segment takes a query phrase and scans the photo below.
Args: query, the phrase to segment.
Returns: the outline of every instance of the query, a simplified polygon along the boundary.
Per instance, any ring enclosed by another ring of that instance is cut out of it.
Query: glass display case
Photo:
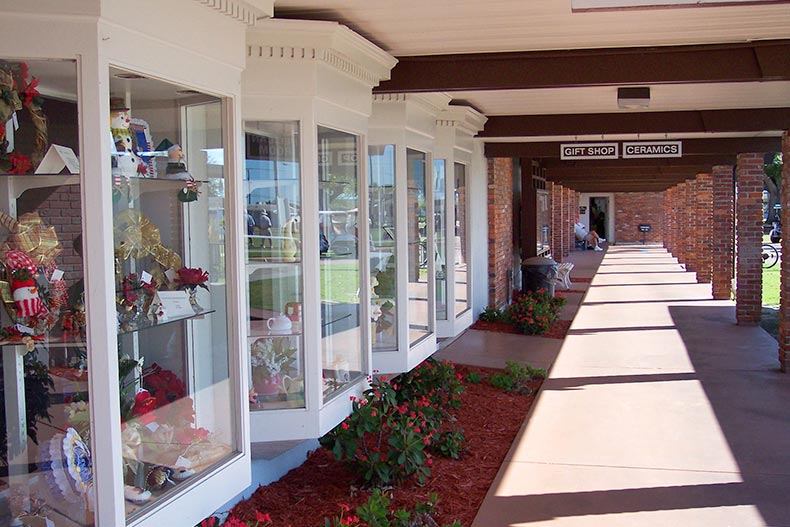
[[[90,458],[88,367],[89,354],[86,339],[82,222],[82,180],[79,163],[78,107],[75,100],[60,100],[41,95],[36,86],[56,75],[66,93],[77,93],[77,67],[74,61],[0,60],[0,89],[5,94],[0,105],[0,284],[3,304],[0,349],[2,353],[0,389],[0,525],[29,525],[36,521],[48,520],[51,525],[94,525],[95,498]]]
[[[301,221],[302,216],[301,195],[302,180],[300,156],[299,123],[294,121],[283,122],[247,121],[245,125],[245,169],[244,174],[245,220],[247,227],[247,248],[246,271],[249,304],[248,331],[251,382],[250,407],[253,411],[270,409],[303,408],[305,404],[304,370],[304,348],[302,331],[303,277]]]
[[[111,100],[107,135],[111,138],[112,201],[120,408],[122,427],[122,456],[127,514],[134,519],[183,486],[236,453],[235,415],[227,410],[232,404],[234,386],[230,377],[224,220],[226,211],[223,100],[193,91],[186,97],[180,94],[182,87],[111,67],[110,74]]]
[[[371,252],[370,257],[371,289],[371,335],[373,352],[398,351],[398,300],[397,281],[398,272],[396,219],[395,144],[368,147],[369,175],[369,203]]]
[[[454,311],[456,318],[470,309],[471,283],[469,279],[468,264],[469,259],[468,250],[468,235],[469,231],[467,223],[467,204],[466,165],[454,162],[454,225],[452,229],[453,233],[454,265]]]
[[[407,232],[409,248],[408,255],[409,325],[409,342],[412,347],[432,333],[435,316],[434,299],[430,293],[435,281],[429,278],[434,267],[431,256],[435,251],[433,226],[429,222],[431,208],[429,191],[431,180],[427,171],[427,154],[407,147],[406,151],[407,165],[407,181],[408,197]]]
[[[447,214],[446,160],[437,158],[434,162],[433,196],[434,208],[433,216],[434,226],[434,266],[436,298],[436,317],[437,321],[448,319],[448,289],[449,285],[447,273]]]

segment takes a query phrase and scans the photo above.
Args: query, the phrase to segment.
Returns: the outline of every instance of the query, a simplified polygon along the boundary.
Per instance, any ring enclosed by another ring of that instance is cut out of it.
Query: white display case
[[[44,162],[24,171],[24,175],[2,176],[2,211],[15,221],[37,230],[46,248],[56,239],[61,248],[36,264],[46,313],[33,298],[24,299],[39,313],[17,315],[16,322],[32,327],[35,337],[30,354],[39,362],[51,421],[38,419],[37,445],[19,426],[7,421],[5,431],[13,462],[9,464],[8,484],[0,498],[10,504],[0,522],[21,517],[54,526],[194,525],[249,485],[250,473],[244,320],[227,306],[244,305],[246,298],[241,274],[242,228],[240,209],[241,122],[238,105],[246,26],[267,13],[244,2],[230,1],[220,10],[188,0],[163,3],[144,0],[132,6],[116,2],[64,0],[55,7],[51,2],[35,1],[15,5],[2,13],[6,29],[0,37],[5,63],[26,64],[44,101],[41,106],[48,128]],[[21,345],[6,338],[3,358],[4,397],[5,416],[17,422],[33,399],[23,390],[33,369]],[[32,124],[21,121],[16,148],[25,148],[25,129],[39,130],[35,117]],[[15,249],[28,250],[17,229],[10,232]],[[27,284],[16,275],[10,291],[24,291]],[[169,152],[165,139],[181,148]],[[41,223],[24,214],[39,212]]]
[[[445,166],[445,186],[441,188],[435,186],[435,192],[444,192],[443,200],[433,199],[437,203],[443,203],[446,216],[440,224],[444,231],[443,235],[436,235],[437,242],[445,245],[437,250],[438,259],[445,267],[437,271],[437,305],[444,303],[444,308],[437,307],[437,337],[455,337],[474,322],[474,314],[471,308],[472,279],[471,260],[468,250],[471,245],[467,194],[473,150],[473,137],[483,129],[487,118],[471,107],[459,106],[450,106],[437,116],[437,127],[434,158]]]
[[[350,396],[359,396],[372,372],[370,357],[370,289],[369,285],[366,162],[368,118],[371,112],[372,87],[388,77],[395,59],[340,24],[327,22],[270,20],[249,31],[247,64],[242,81],[245,154],[244,200],[248,229],[246,263],[249,304],[247,327],[251,390],[250,399],[252,442],[318,437],[337,425],[351,410]]]
[[[370,240],[373,250],[371,264],[376,282],[373,301],[378,317],[373,326],[373,367],[381,372],[394,374],[408,371],[434,353],[437,349],[436,330],[436,276],[444,264],[434,242],[436,225],[446,221],[446,217],[437,218],[435,214],[435,156],[433,152],[437,115],[448,106],[451,97],[445,94],[378,94],[374,96],[373,112],[370,123],[368,158],[371,169],[371,181],[376,195],[371,194],[371,200],[378,200],[376,208],[371,207],[370,223],[380,232]]]

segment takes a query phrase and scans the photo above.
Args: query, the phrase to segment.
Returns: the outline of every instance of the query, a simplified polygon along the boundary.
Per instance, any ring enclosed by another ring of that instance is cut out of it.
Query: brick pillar
[[[567,257],[574,248],[574,228],[575,218],[573,200],[574,191],[569,188],[565,188],[564,202],[565,210],[565,225],[566,233],[563,246],[563,260]]]
[[[512,195],[513,183],[513,160],[509,158],[489,158],[488,163],[488,271],[489,305],[500,307],[506,304],[509,297],[510,279],[512,275],[513,249],[513,199]]]
[[[665,224],[666,222],[665,231],[665,237],[664,246],[671,255],[674,251],[674,207],[673,202],[676,190],[675,185],[665,191]]]
[[[562,261],[564,243],[566,234],[564,217],[565,215],[563,196],[564,197],[563,187],[560,184],[552,183],[551,198],[552,223],[551,232],[551,253],[553,258],[558,262]]]
[[[696,180],[688,180],[686,187],[685,203],[686,219],[686,267],[687,271],[697,272],[698,268],[697,241],[698,232],[697,197],[696,199],[697,189]]]
[[[780,367],[783,372],[790,370],[790,305],[790,261],[783,258],[781,262],[780,297],[779,336],[779,359]],[[783,158],[781,203],[784,218],[790,217],[786,211],[790,211],[790,131],[785,131],[782,137],[782,154]],[[782,255],[790,255],[790,242],[786,233],[781,239]],[[786,226],[790,223],[785,221]]]
[[[757,325],[761,317],[761,295],[762,279],[761,256],[762,226],[762,199],[764,164],[764,153],[745,153],[737,155],[737,195],[736,212],[737,216],[736,247],[737,252],[736,269],[736,316],[738,325]]]
[[[685,204],[686,188],[687,184],[685,182],[677,185],[677,192],[675,201],[677,234],[677,243],[675,255],[680,263],[685,265],[686,261],[686,245],[685,241],[687,233],[686,224],[687,220],[685,212]]]
[[[713,166],[712,174],[713,182],[713,219],[712,224],[713,236],[712,257],[713,261],[712,274],[712,290],[714,299],[730,299],[732,295],[732,280],[734,276],[734,191],[733,166],[727,165]]]
[[[697,235],[696,239],[697,247],[696,251],[697,257],[697,282],[702,283],[711,283],[712,275],[713,219],[713,203],[712,174],[706,173],[696,175],[696,220]]]

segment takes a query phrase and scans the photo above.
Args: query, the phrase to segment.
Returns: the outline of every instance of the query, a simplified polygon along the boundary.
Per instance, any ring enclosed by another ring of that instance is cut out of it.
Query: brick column
[[[569,188],[565,188],[564,202],[565,210],[565,229],[567,234],[565,237],[563,247],[563,260],[567,257],[574,248],[574,241],[575,237],[574,232],[575,215],[574,212],[573,199],[574,191]]]
[[[666,224],[665,229],[666,235],[664,245],[667,250],[670,254],[674,253],[675,226],[674,219],[674,201],[676,190],[676,186],[673,186],[665,191],[665,222]]]
[[[506,304],[511,286],[509,278],[512,274],[513,250],[513,222],[512,218],[513,214],[513,160],[509,158],[489,158],[488,163],[488,273],[489,305],[500,307]]]
[[[686,265],[686,245],[685,241],[687,233],[687,220],[685,212],[685,198],[687,191],[686,189],[687,185],[685,182],[677,185],[677,192],[675,202],[675,212],[677,231],[677,244],[675,254],[679,263]]]
[[[556,262],[562,262],[563,250],[566,234],[564,218],[565,214],[563,197],[564,197],[563,187],[561,185],[554,183],[551,190],[551,213],[552,217],[551,236],[551,253]]]
[[[780,367],[783,372],[790,370],[790,305],[790,262],[782,257],[781,265],[780,296],[779,339],[778,351]],[[781,199],[783,218],[790,218],[790,195],[790,131],[785,131],[782,137],[782,154],[783,158]],[[787,234],[783,234],[781,243],[782,249],[782,255],[790,255],[790,241]],[[790,222],[784,221],[785,225],[790,225]]]
[[[696,242],[697,264],[697,282],[702,283],[712,283],[712,268],[713,226],[713,205],[712,174],[705,173],[696,175],[696,215],[697,219],[695,223],[697,230]]]
[[[698,260],[696,240],[698,233],[697,197],[696,199],[697,189],[696,180],[688,180],[686,187],[685,205],[686,217],[686,235],[685,239],[686,247],[686,267],[687,271],[697,272],[698,267]]]
[[[713,219],[712,224],[713,236],[712,257],[713,261],[712,274],[712,290],[714,299],[730,299],[732,295],[732,280],[734,276],[734,191],[733,166],[727,165],[713,166],[712,174],[713,182]]]
[[[737,216],[736,245],[737,254],[736,267],[736,315],[738,324],[747,325],[757,325],[761,317],[761,296],[762,278],[761,255],[762,227],[762,199],[764,164],[764,153],[746,153],[737,155],[737,195],[736,212]]]

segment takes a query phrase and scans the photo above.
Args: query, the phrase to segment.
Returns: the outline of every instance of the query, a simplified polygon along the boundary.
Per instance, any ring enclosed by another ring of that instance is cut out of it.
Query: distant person
[[[578,220],[574,225],[575,235],[578,240],[585,242],[587,247],[597,251],[601,251],[603,250],[599,245],[600,242],[604,242],[607,240],[600,238],[597,232],[588,232],[585,226]]]
[[[258,226],[260,233],[263,237],[262,242],[262,248],[272,247],[272,238],[271,240],[272,232],[272,222],[266,210],[262,209],[258,217]]]
[[[253,239],[252,237],[254,234],[255,221],[249,211],[245,211],[247,227],[248,243],[251,248],[253,244]]]

